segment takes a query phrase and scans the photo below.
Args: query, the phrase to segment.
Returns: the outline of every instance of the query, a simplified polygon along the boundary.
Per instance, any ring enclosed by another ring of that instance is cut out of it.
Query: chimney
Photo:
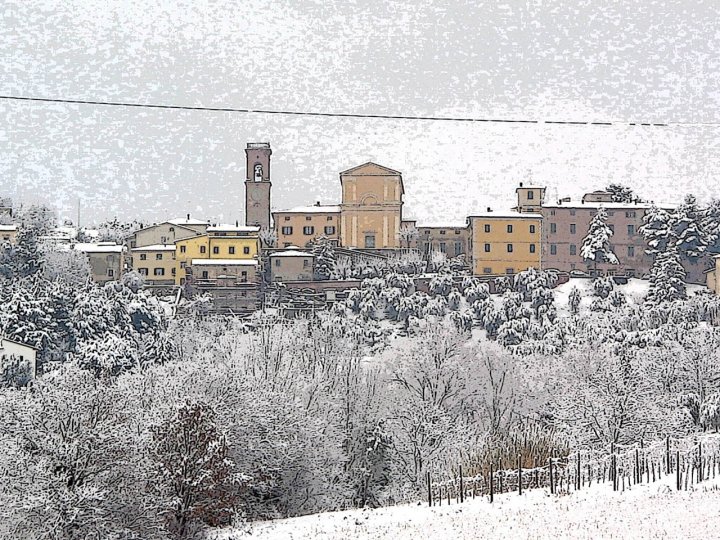
[[[320,201],[316,201],[315,206],[319,207],[320,205]]]
[[[491,207],[487,207],[487,212],[492,212],[492,208]]]
[[[520,182],[519,185],[520,188],[524,187],[523,186],[523,182]]]
[[[239,227],[239,222],[240,221],[236,220],[235,225],[237,227]]]
[[[189,222],[190,218],[190,213],[188,213],[187,215],[187,219]]]

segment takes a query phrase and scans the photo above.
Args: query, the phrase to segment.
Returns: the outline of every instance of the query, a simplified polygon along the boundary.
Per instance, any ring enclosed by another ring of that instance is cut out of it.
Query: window
[[[575,209],[571,209],[569,213],[570,213],[571,216],[575,216],[576,215],[576,211]]]
[[[514,275],[514,268],[506,268],[506,274],[512,275],[513,273]]]
[[[164,276],[165,274],[165,269],[163,268],[155,268],[154,271],[154,275],[157,276]]]
[[[174,227],[170,227],[169,230],[169,232],[174,232]]]
[[[627,230],[628,236],[632,236],[635,235],[636,231],[635,225],[627,225]]]
[[[284,216],[284,221],[290,221],[290,216]]]
[[[292,244],[289,242],[284,242],[283,248],[284,247],[286,248],[291,246]]]
[[[529,249],[530,247],[530,253],[534,254],[536,251],[536,245],[534,244],[530,244]]]
[[[229,254],[235,254],[235,247],[233,246],[229,246],[228,251],[229,249]]]
[[[108,269],[107,272],[108,277],[113,277],[114,275],[114,270],[112,269]]]
[[[613,211],[608,211],[608,216],[614,216],[615,212]]]
[[[327,221],[332,221],[333,219],[333,217],[332,216],[328,216],[327,219]]]
[[[484,267],[483,269],[483,273],[486,274],[492,274],[492,269],[488,267]]]
[[[533,200],[534,198],[534,192],[532,191],[528,191],[527,194],[527,199],[529,200]]]
[[[243,282],[247,281],[247,271],[242,271],[241,273],[241,277]]]
[[[553,235],[554,234],[557,232],[557,224],[555,223],[551,223],[550,226],[550,231]]]
[[[200,252],[201,254],[205,254],[206,252],[206,246],[200,246]]]
[[[163,257],[162,253],[157,253],[156,256],[156,260],[162,260],[163,258]]]
[[[186,247],[187,246],[184,245],[180,246],[180,253],[186,253]]]
[[[203,270],[205,271],[202,271],[202,279],[208,279],[209,275],[207,270]]]
[[[439,248],[440,252],[445,253],[446,253],[446,243],[444,242],[440,242],[439,244]]]
[[[485,243],[484,246],[484,251],[485,253],[489,253],[491,250],[491,245],[489,243]]]
[[[214,246],[213,249],[213,254],[219,254],[219,248],[218,246]]]
[[[310,235],[314,234],[314,227],[312,226],[305,226],[304,228],[303,226],[303,231],[304,235]]]
[[[507,227],[507,233],[512,233],[513,231],[513,226],[510,224],[508,224]]]
[[[324,228],[324,232],[326,235],[330,235],[335,234],[335,227],[333,226],[327,226]]]
[[[484,227],[484,232],[486,233],[490,233],[491,229],[491,226],[489,224],[485,224]]]
[[[281,231],[283,235],[291,235],[293,232],[293,227],[291,226],[286,226],[282,227]]]
[[[628,246],[627,249],[627,253],[628,257],[634,257],[635,255],[635,250],[634,246]]]
[[[570,255],[575,256],[576,254],[576,245],[572,244],[569,247],[569,251]]]
[[[457,235],[461,234],[461,231],[460,230],[456,230],[453,232]]]
[[[550,254],[552,255],[556,255],[557,253],[557,245],[555,244],[551,244],[550,247]]]
[[[250,247],[246,246],[244,247],[243,248],[243,254],[247,254],[246,255],[250,253]]]
[[[136,246],[136,241],[134,240],[133,239],[130,243],[130,247],[133,248],[137,247]]]
[[[462,242],[455,242],[454,246],[455,256],[457,256],[463,253],[463,246]]]
[[[551,210],[550,213],[551,216],[555,216],[556,212],[555,210]]]
[[[281,260],[280,258],[276,258],[275,261],[275,265],[276,267],[280,267],[281,265]]]
[[[365,235],[365,248],[375,248],[375,235]]]
[[[570,223],[570,234],[576,234],[576,224],[572,223],[571,225]]]
[[[303,267],[306,268],[310,266],[310,261],[307,259],[303,259]]]
[[[512,253],[513,251],[513,244],[507,244],[507,251],[508,253]]]
[[[166,244],[167,242],[167,238],[166,236],[162,236],[161,238],[161,242],[162,244]]]
[[[536,230],[536,226],[534,225],[530,225],[529,227],[529,231],[531,234],[535,234]]]
[[[311,216],[307,216],[305,217],[306,221],[311,221],[312,217],[311,219]]]
[[[140,260],[144,261],[145,260],[147,259],[147,255],[145,254],[140,254]]]
[[[626,218],[635,218],[636,216],[636,212],[634,211],[626,211],[625,214]]]

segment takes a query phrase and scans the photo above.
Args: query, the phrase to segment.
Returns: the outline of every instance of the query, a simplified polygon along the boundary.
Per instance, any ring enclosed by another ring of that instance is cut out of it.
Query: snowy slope
[[[596,539],[603,538],[626,539],[636,538],[657,539],[699,539],[716,538],[720,516],[720,478],[697,485],[695,490],[677,492],[672,489],[673,476],[669,476],[656,483],[636,486],[622,493],[613,493],[610,483],[562,496],[550,496],[546,490],[532,490],[523,494],[502,494],[492,505],[485,499],[477,499],[447,506],[429,508],[424,504],[372,510],[358,510],[314,515],[254,525],[251,537],[260,540],[327,540],[347,539],[368,540],[465,539],[485,538],[514,540],[520,538],[545,539]],[[231,540],[244,537],[236,533],[225,532],[215,536],[219,540]]]

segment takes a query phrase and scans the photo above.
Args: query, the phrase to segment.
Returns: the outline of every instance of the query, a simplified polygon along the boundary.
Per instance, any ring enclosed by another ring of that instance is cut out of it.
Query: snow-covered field
[[[571,538],[576,539],[620,538],[675,539],[711,539],[720,536],[720,478],[697,485],[693,490],[677,492],[672,489],[673,477],[669,476],[655,483],[637,486],[623,492],[613,493],[609,483],[567,495],[550,496],[546,490],[532,490],[520,496],[513,494],[498,495],[491,505],[486,498],[467,501],[462,504],[430,508],[424,504],[408,505],[372,510],[358,510],[311,515],[298,518],[259,523],[252,527],[250,537],[256,539],[296,540],[351,539],[413,540],[418,539],[516,539],[520,538],[541,539]],[[225,532],[216,536],[216,540],[232,540],[247,537],[239,533]]]

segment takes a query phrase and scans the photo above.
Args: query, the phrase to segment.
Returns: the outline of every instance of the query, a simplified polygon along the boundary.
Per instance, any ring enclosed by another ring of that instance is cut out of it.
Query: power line
[[[394,115],[301,111],[220,107],[169,105],[163,104],[147,104],[141,103],[75,99],[46,98],[6,95],[0,95],[0,100],[65,104],[106,106],[193,111],[226,112],[248,114],[282,115],[320,117],[404,120],[459,122],[550,125],[617,126],[666,127],[673,125],[720,125],[715,122],[700,123],[690,122],[639,122],[585,121],[535,120],[468,117],[457,117],[410,115]]]

